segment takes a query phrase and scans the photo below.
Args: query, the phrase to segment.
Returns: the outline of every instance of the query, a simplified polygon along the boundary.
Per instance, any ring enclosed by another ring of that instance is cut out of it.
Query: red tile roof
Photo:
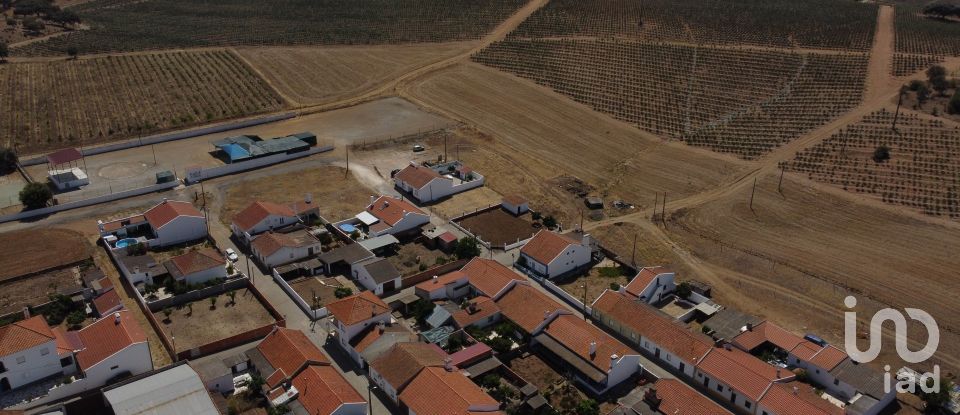
[[[291,207],[270,202],[255,201],[244,209],[233,216],[232,222],[244,231],[248,231],[270,215],[286,217],[295,217],[296,213]]]
[[[543,229],[538,232],[531,240],[524,245],[521,252],[534,260],[544,265],[548,264],[560,255],[570,245],[579,243],[566,236],[558,234],[549,230]]]
[[[752,350],[767,342],[772,344],[785,351],[791,351],[800,344],[806,341],[801,337],[778,326],[767,321],[764,321],[754,326],[751,330],[744,331],[732,339],[731,341],[747,350]]]
[[[0,327],[0,356],[6,356],[32,348],[51,341],[55,340],[54,334],[42,316],[33,316],[31,318]]]
[[[356,391],[338,371],[331,366],[319,366],[315,365],[307,368],[293,379],[292,384],[298,391],[297,399],[310,415],[328,415],[333,413],[344,404],[355,403],[366,403],[365,399]]]
[[[470,410],[485,406],[498,407],[498,402],[488,395],[465,376],[458,372],[448,372],[444,368],[426,367],[408,385],[400,395],[400,399],[410,410],[418,415],[465,415],[470,414]]]
[[[137,323],[131,312],[125,310],[121,310],[106,316],[79,331],[78,335],[85,348],[76,354],[76,360],[81,370],[86,370],[125,348],[138,343],[144,343],[148,340],[142,329]],[[116,320],[116,315],[120,315],[119,324]]]
[[[442,240],[443,242],[450,243],[456,242],[459,239],[451,232],[448,231],[438,236],[438,239]]]
[[[659,412],[665,414],[704,415],[729,415],[731,413],[712,401],[683,383],[675,379],[660,379],[653,385],[656,390],[656,395],[661,401],[658,408]]]
[[[178,201],[168,201],[163,202],[144,212],[144,216],[154,229],[160,228],[177,218],[181,216],[196,217],[203,218],[204,216],[191,203]]]
[[[525,198],[519,195],[507,195],[502,198],[502,202],[516,206],[518,206],[529,202]]]
[[[495,302],[501,309],[502,315],[509,319],[531,334],[536,327],[542,323],[547,315],[558,310],[565,310],[565,308],[535,288],[525,284],[516,284]]]
[[[306,230],[301,230],[289,233],[278,233],[269,231],[258,236],[251,242],[251,246],[258,254],[266,257],[271,255],[283,248],[295,248],[308,247],[312,245],[319,244],[319,240],[314,237]]]
[[[402,219],[406,213],[414,213],[423,215],[427,215],[422,211],[408,202],[403,200],[387,196],[381,196],[365,209],[371,214],[387,225],[392,226]]]
[[[339,321],[343,324],[348,326],[362,322],[374,317],[391,311],[390,307],[374,294],[370,291],[365,291],[358,294],[352,295],[328,304],[326,307],[331,314]]]
[[[468,277],[466,273],[458,270],[436,277],[438,278],[428,280],[415,285],[416,289],[422,290],[427,292],[431,292],[443,289],[448,285],[461,280],[466,280]]]
[[[493,350],[484,343],[478,341],[470,346],[453,353],[448,356],[452,365],[457,366],[467,366],[476,362],[481,358],[485,358],[493,355]]]
[[[115,289],[111,288],[93,300],[96,311],[102,315],[122,306],[122,302],[120,297]]]
[[[464,328],[470,325],[485,319],[500,312],[500,309],[494,301],[488,297],[484,296],[479,296],[469,301],[470,306],[456,311],[452,316],[455,321],[460,328]]]
[[[170,260],[179,272],[184,276],[218,267],[224,267],[226,260],[219,252],[211,248],[205,248],[197,250],[193,250],[181,255],[174,257]]]
[[[657,266],[658,267],[643,267],[638,273],[625,287],[625,291],[633,296],[638,297],[643,290],[658,276],[662,274],[672,272],[665,268]]]
[[[356,351],[362,353],[370,346],[382,338],[395,343],[398,342],[416,340],[417,335],[401,324],[393,324],[388,326],[384,326],[382,332],[379,325],[371,325],[356,335],[349,342]]]
[[[625,345],[581,318],[570,314],[562,314],[549,323],[544,330],[548,335],[568,349],[574,352],[600,370],[606,372],[612,367],[612,355],[621,356],[633,354],[638,354]],[[590,355],[590,343],[596,343],[596,352]]]
[[[403,182],[411,186],[416,189],[420,189],[436,178],[440,178],[441,176],[430,168],[413,164],[409,164],[397,173],[394,178]]]
[[[460,270],[469,276],[469,284],[482,293],[490,297],[494,297],[503,289],[513,281],[526,281],[524,277],[494,260],[476,257],[469,262]]]
[[[723,347],[714,347],[698,365],[698,369],[725,384],[749,398],[755,401],[760,398],[772,381],[779,379],[793,378],[793,373],[785,369],[781,369],[778,377],[778,368],[764,362],[753,356],[736,348],[732,347],[728,350]]]
[[[280,327],[276,327],[257,347],[259,351],[274,369],[283,370],[283,378],[295,375],[302,366],[309,363],[322,364],[329,364],[329,360],[321,351],[302,331]]]
[[[809,361],[814,358],[816,354],[820,352],[823,349],[821,347],[811,342],[804,342],[797,345],[794,349],[789,351],[790,353],[794,355],[798,358],[803,361]]]
[[[846,359],[848,358],[847,354],[839,349],[831,345],[828,345],[808,361],[814,365],[829,371],[835,368]]]
[[[370,366],[392,386],[399,391],[425,367],[444,367],[444,357],[431,344],[423,343],[398,343],[387,352],[371,362]]]
[[[76,331],[66,331],[59,327],[51,329],[56,339],[56,343],[58,352],[61,356],[72,353],[83,348],[83,345]]]
[[[797,382],[789,382],[787,383],[774,383],[760,401],[761,405],[779,415],[843,415],[845,411],[818,396],[811,386]]]
[[[593,309],[598,311],[681,358],[692,364],[696,364],[713,346],[713,342],[707,336],[693,332],[684,326],[645,303],[640,303],[615,291],[606,290],[592,305]]]

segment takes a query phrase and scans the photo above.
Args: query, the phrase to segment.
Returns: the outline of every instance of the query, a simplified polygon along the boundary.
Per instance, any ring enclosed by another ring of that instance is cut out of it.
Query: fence
[[[561,288],[557,286],[547,279],[539,280],[540,284],[557,296],[578,310],[589,314],[593,313],[591,307],[585,305],[583,302]]]
[[[271,270],[273,277],[276,282],[299,307],[307,316],[313,320],[317,320],[325,317],[329,314],[327,309],[324,307],[314,310],[305,301],[279,274],[275,268]]]
[[[315,147],[307,151],[285,154],[280,154],[263,157],[247,161],[203,169],[188,170],[184,183],[188,185],[204,180],[258,168],[325,152],[332,151],[334,147],[331,144],[326,146]]]
[[[180,305],[223,293],[251,285],[247,276],[240,276],[242,277],[232,279],[220,284],[191,291],[178,295],[145,303],[151,312],[156,312],[162,310],[167,307],[175,307]]]
[[[358,140],[354,140],[348,147],[352,150],[363,150],[372,149],[386,143],[395,144],[401,143],[422,137],[429,134],[433,134],[458,125],[458,123],[452,122],[450,123],[438,124],[428,129],[417,130],[417,132],[405,132],[394,135],[375,136]]]
[[[460,259],[455,261],[437,266],[426,270],[417,274],[401,278],[401,288],[407,288],[422,282],[429,280],[434,276],[442,275],[462,268],[470,261],[467,259]]]
[[[278,114],[231,122],[190,130],[150,136],[139,139],[132,139],[127,141],[89,148],[81,149],[81,153],[85,156],[94,155],[141,146],[155,144],[189,138],[259,125],[289,119],[295,117],[296,113],[288,113]],[[20,161],[25,166],[29,166],[46,163],[46,156],[39,156]]]
[[[105,195],[71,202],[61,204],[44,208],[23,211],[15,214],[0,216],[0,223],[26,219],[93,205],[145,194],[167,190],[180,185],[179,181],[171,182],[153,185]]]

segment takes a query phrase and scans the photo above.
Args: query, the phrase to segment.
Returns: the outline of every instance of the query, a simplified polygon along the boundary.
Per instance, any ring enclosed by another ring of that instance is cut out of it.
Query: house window
[[[61,366],[63,367],[67,367],[73,364],[73,360],[72,356],[68,356],[61,359],[60,360]]]
[[[733,403],[736,403],[737,397],[738,396],[734,393],[731,393],[730,401]]]
[[[839,384],[839,379],[835,379],[833,383],[838,386]]]
[[[820,370],[819,369],[815,369],[815,372],[818,374],[820,374]]]
[[[667,354],[669,355],[666,355],[666,359],[668,362],[671,361],[671,355]]]
[[[117,365],[115,365],[111,367],[110,368],[111,371],[114,370],[118,369],[120,367]]]
[[[44,348],[40,350],[42,356],[45,356],[49,354],[49,350],[48,348]]]
[[[716,388],[718,392],[723,392],[723,388],[722,384],[718,384]]]
[[[750,407],[751,409],[751,402],[747,401],[744,402],[745,407],[749,409]]]
[[[16,360],[17,364],[21,364],[25,363],[26,359],[25,356],[18,356]]]

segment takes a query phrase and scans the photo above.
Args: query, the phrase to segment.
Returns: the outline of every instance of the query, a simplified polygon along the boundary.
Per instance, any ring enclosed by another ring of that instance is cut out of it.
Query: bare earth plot
[[[62,266],[84,260],[91,257],[92,247],[80,233],[69,230],[53,228],[40,228],[23,231],[19,231],[0,234],[0,246],[6,249],[0,249],[0,281],[31,273]]]
[[[158,321],[168,337],[176,337],[175,342],[176,351],[179,352],[192,349],[214,341],[230,337],[268,324],[274,320],[268,311],[248,289],[239,289],[235,298],[237,304],[230,304],[230,299],[225,294],[218,296],[216,306],[212,308],[207,298],[193,302],[192,311],[188,306],[174,310],[168,322],[162,311],[153,314]]]
[[[233,216],[253,202],[259,200],[280,203],[291,203],[304,200],[305,194],[310,192],[320,211],[321,216],[332,221],[336,221],[348,218],[363,210],[373,192],[357,181],[353,174],[345,177],[343,167],[325,166],[291,172],[271,175],[236,182],[226,186],[226,195],[220,217],[225,224],[231,223]]]
[[[233,53],[222,50],[195,51],[115,56],[79,60],[13,63],[0,66],[0,82],[14,92],[0,96],[0,107],[7,109],[0,116],[0,144],[9,145],[15,142],[19,153],[26,154],[37,151],[107,142],[170,129],[180,128],[282,109],[282,99]]]
[[[842,341],[843,299],[848,294],[858,296],[863,316],[881,307],[919,307],[932,314],[938,321],[943,338],[937,358],[947,367],[960,368],[960,329],[954,314],[960,306],[956,278],[960,263],[955,247],[960,246],[960,230],[931,223],[835,196],[786,177],[782,195],[777,192],[777,177],[773,175],[760,179],[752,210],[749,206],[750,188],[741,189],[719,200],[688,210],[670,211],[667,229],[669,236],[697,257],[724,269],[715,273],[714,283],[725,285],[716,291],[721,302],[769,317],[800,332],[816,329],[833,342]],[[926,336],[921,329],[910,338],[922,340]],[[898,367],[904,363],[894,358],[889,363]]]
[[[502,209],[495,209],[462,219],[458,224],[483,240],[494,246],[502,246],[515,243],[533,236],[540,229],[534,227],[529,213],[518,217],[511,214]]]
[[[738,170],[740,163],[728,157],[718,156],[663,143],[654,137],[585,107],[546,89],[512,76],[474,64],[464,64],[452,68],[411,86],[406,94],[440,112],[474,126],[512,149],[504,157],[514,157],[516,153],[537,160],[551,168],[576,176],[597,188],[606,196],[642,203],[647,198],[652,206],[654,192],[666,191],[679,197],[719,184],[728,174]],[[525,165],[520,164],[509,167],[514,170],[525,169]]]
[[[453,56],[471,47],[473,42],[452,42],[448,43],[377,46],[282,47],[241,48],[236,51],[283,96],[294,106],[321,104],[346,98],[362,93],[385,81],[395,78],[418,67]]]

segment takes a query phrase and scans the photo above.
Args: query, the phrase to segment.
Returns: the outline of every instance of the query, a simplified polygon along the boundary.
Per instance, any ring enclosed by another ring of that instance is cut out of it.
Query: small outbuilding
[[[529,211],[529,204],[527,200],[521,196],[517,195],[508,195],[503,198],[501,204],[502,208],[515,216],[519,216]]]

